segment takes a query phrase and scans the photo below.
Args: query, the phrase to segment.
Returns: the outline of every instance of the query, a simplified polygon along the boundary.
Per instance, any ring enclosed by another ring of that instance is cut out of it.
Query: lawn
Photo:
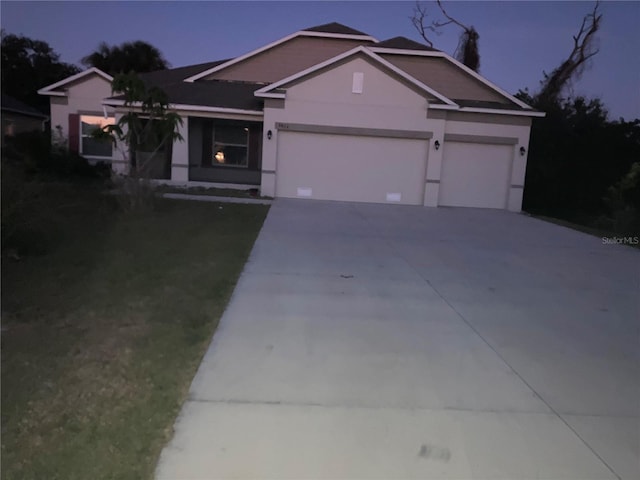
[[[239,205],[160,200],[155,211],[137,215],[118,212],[114,196],[102,195],[94,186],[45,186],[39,193],[41,219],[16,241],[22,248],[3,252],[2,280],[2,479],[151,479],[159,453],[172,434],[172,424],[188,391],[189,385],[227,303],[269,207],[258,205]]]

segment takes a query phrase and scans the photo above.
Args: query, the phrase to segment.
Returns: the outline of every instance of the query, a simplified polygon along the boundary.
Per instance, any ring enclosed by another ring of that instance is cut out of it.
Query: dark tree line
[[[38,90],[81,71],[78,66],[60,61],[60,57],[48,43],[19,35],[6,34],[3,30],[0,49],[1,59],[1,84],[2,92],[44,112],[49,111],[49,98],[38,94]],[[82,64],[87,67],[96,67],[103,71],[112,75],[133,72],[139,73],[169,68],[169,64],[157,48],[143,41],[126,42],[119,46],[109,46],[102,42],[96,50],[82,59]]]
[[[35,107],[45,112],[49,109],[49,98],[38,95],[37,90],[62,79],[81,71],[77,66],[59,61],[59,56],[46,42],[35,40],[22,36],[6,34],[3,30],[0,49],[1,61],[0,71],[2,92],[27,104]]]
[[[610,121],[601,100],[576,97],[558,99],[553,102],[544,99],[546,117],[534,120],[529,151],[523,207],[527,211],[562,218],[580,223],[626,233],[637,232],[640,225],[640,178],[632,170],[640,165],[640,120],[626,121],[622,120]],[[537,108],[540,101],[525,92],[519,92],[518,97]]]
[[[562,218],[579,223],[615,231],[622,234],[640,233],[640,120],[626,121],[622,119],[610,121],[605,107],[600,99],[588,99],[582,96],[574,97],[563,95],[569,85],[580,77],[598,51],[596,47],[596,35],[601,23],[602,16],[597,1],[592,11],[584,16],[577,34],[573,36],[573,48],[565,60],[549,74],[545,73],[539,91],[532,95],[525,91],[518,92],[518,97],[535,108],[546,112],[546,118],[533,120],[523,203],[523,208],[528,211]]]

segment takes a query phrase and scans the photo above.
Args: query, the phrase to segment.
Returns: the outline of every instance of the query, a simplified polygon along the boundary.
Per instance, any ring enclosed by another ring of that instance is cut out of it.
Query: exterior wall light
[[[273,135],[271,130],[268,130],[267,135],[268,140],[271,140],[272,136]]]
[[[434,143],[434,146],[435,150],[439,150],[440,146],[440,143],[437,139]]]
[[[521,146],[519,150],[521,156],[524,156],[526,152],[526,150],[524,146]]]

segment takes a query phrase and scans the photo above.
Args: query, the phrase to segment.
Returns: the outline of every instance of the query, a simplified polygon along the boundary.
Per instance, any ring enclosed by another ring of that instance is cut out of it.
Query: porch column
[[[441,176],[441,170],[444,146],[444,142],[445,120],[433,120],[430,124],[430,129],[433,133],[433,137],[429,140],[429,149],[425,183],[424,206],[434,207],[438,206],[439,191]],[[437,150],[435,146],[436,141],[440,144]]]
[[[182,141],[176,140],[173,144],[171,164],[171,180],[174,182],[179,182],[186,183],[189,179],[189,137],[188,133],[189,129],[189,117],[183,117],[183,124],[178,126],[178,133],[182,136],[183,140]]]
[[[523,196],[529,145],[530,137],[530,128],[529,128],[519,136],[518,143],[513,146],[513,159],[510,186],[508,195],[507,208],[509,211],[520,212],[522,208]],[[521,147],[525,148],[523,152],[519,151]]]

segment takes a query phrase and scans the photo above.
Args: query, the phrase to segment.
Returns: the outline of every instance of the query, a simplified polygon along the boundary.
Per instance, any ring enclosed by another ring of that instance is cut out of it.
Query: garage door
[[[513,149],[512,145],[500,145],[454,142],[446,142],[444,146],[440,191],[439,205],[450,206],[489,208],[507,209],[507,199],[511,168]]]
[[[424,184],[428,144],[425,140],[293,132],[281,131],[278,136],[276,195],[280,197],[305,197],[317,199],[384,203],[423,204]]]

